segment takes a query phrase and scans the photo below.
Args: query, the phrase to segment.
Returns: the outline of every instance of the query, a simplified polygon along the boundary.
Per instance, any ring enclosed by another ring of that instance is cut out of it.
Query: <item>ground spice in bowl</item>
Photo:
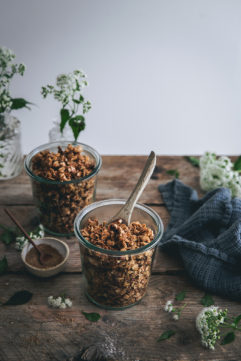
[[[39,260],[39,255],[35,248],[31,248],[29,252],[27,254],[25,259],[26,263],[32,266],[40,269],[44,269],[54,267],[60,264],[64,259],[64,257],[60,254],[58,250],[46,244],[40,244],[39,243],[38,248],[47,254],[49,254],[53,257],[51,257],[46,261],[45,265],[42,265]]]

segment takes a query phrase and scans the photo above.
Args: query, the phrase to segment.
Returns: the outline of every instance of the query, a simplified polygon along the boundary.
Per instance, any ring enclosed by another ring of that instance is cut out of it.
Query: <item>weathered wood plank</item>
[[[199,335],[195,329],[195,317],[202,307],[199,302],[203,292],[192,285],[190,281],[183,273],[183,267],[172,257],[160,252],[156,252],[152,276],[147,294],[138,306],[122,311],[108,311],[99,309],[88,302],[83,293],[83,284],[78,243],[74,237],[65,240],[69,245],[71,254],[64,274],[46,280],[35,278],[23,270],[19,255],[12,246],[7,247],[0,241],[0,257],[5,253],[8,259],[10,273],[0,277],[0,301],[4,301],[17,290],[27,289],[33,292],[34,296],[29,305],[1,308],[0,317],[0,361],[30,361],[66,360],[76,355],[83,347],[87,349],[82,359],[95,361],[96,357],[91,356],[96,349],[102,350],[106,360],[130,361],[139,360],[145,361],[170,360],[240,360],[240,334],[234,343],[223,347],[219,345],[214,353],[201,348]],[[98,184],[97,199],[114,198],[126,198],[137,180],[146,158],[142,156],[104,156]],[[161,184],[173,178],[165,173],[167,169],[178,169],[181,180],[197,189],[200,194],[199,181],[199,170],[187,162],[184,157],[158,157],[156,170],[140,201],[151,205],[162,217],[165,227],[170,219],[157,188]],[[31,227],[31,220],[36,214],[32,201],[30,181],[23,172],[18,178],[0,182],[0,223],[10,225],[12,224],[3,211],[3,205],[8,205],[27,230]],[[168,299],[174,299],[175,294],[183,290],[187,292],[186,301],[188,305],[184,310],[180,322],[173,321],[170,315],[163,311],[163,306]],[[59,311],[48,308],[46,298],[50,295],[58,295],[64,293],[68,294],[74,301],[73,309]],[[228,308],[233,316],[241,313],[240,303],[233,302],[214,296],[215,303],[223,308]],[[81,310],[99,312],[103,318],[96,324],[88,322],[82,315]],[[174,329],[177,333],[171,339],[161,343],[156,342],[159,335],[167,329]]]
[[[170,273],[177,272],[183,269],[182,265],[176,261],[177,260],[158,250],[155,255],[155,258],[153,266],[153,273]],[[74,236],[69,238],[61,238],[69,245],[70,251],[70,256],[68,261],[66,265],[65,272],[81,272],[80,252],[78,242]],[[14,247],[14,245],[7,246],[0,241],[0,256],[6,255],[7,259],[8,259],[9,269],[10,272],[21,272],[24,270],[24,266],[21,260],[20,254]],[[34,223],[35,218],[37,214],[36,209],[32,206],[8,206],[8,207],[22,224],[25,228],[29,230],[33,229],[33,226],[30,225]],[[153,209],[159,214],[163,221],[165,227],[167,226],[169,219],[169,215],[165,207],[161,206],[160,207],[154,206]],[[0,217],[1,221],[0,223],[9,226],[13,226],[12,222],[9,218],[4,211],[4,207],[0,207]]]
[[[217,345],[215,351],[210,351],[202,348],[199,335],[195,328],[195,317],[202,308],[199,301],[204,293],[191,285],[185,276],[152,276],[147,294],[139,304],[129,309],[121,311],[110,311],[100,309],[90,303],[84,295],[82,275],[64,275],[44,280],[29,276],[7,275],[0,277],[1,301],[6,301],[14,292],[24,289],[31,291],[34,295],[31,301],[26,305],[4,307],[0,313],[0,361],[31,361],[66,360],[77,355],[82,348],[97,349],[104,354],[106,360],[130,361],[139,360],[145,361],[176,360],[184,361],[189,360],[239,360],[241,335],[237,334],[235,342],[230,345],[223,346]],[[166,301],[174,298],[175,294],[183,290],[187,291],[186,306],[179,321],[174,321],[170,315],[162,310]],[[47,306],[47,296],[52,295],[58,295],[64,292],[74,300],[72,309],[60,310],[52,309]],[[239,303],[230,301],[214,296],[215,304],[230,310],[230,315],[234,316],[241,313],[241,307]],[[96,323],[92,323],[86,320],[82,314],[82,309],[86,312],[99,312],[102,318]],[[169,329],[175,330],[176,334],[168,340],[158,343],[157,340],[161,333]],[[88,358],[84,360],[96,361],[96,357]]]
[[[103,156],[103,164],[98,177],[97,192],[97,200],[112,198],[127,198],[134,186],[144,165],[146,158],[145,156]],[[157,166],[152,178],[147,186],[140,199],[140,202],[150,204],[159,204],[163,202],[160,194],[158,190],[158,185],[169,181],[174,178],[167,174],[165,170],[178,169],[180,175],[180,179],[185,183],[192,186],[200,192],[199,181],[199,169],[194,167],[183,157],[175,156],[171,157],[167,156],[157,156]],[[0,204],[33,204],[30,180],[28,176],[23,172],[19,177],[6,181],[0,181]]]

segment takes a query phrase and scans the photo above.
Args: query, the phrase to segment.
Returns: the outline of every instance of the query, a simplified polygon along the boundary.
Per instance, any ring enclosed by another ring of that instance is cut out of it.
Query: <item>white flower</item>
[[[9,87],[12,77],[16,74],[24,75],[25,67],[23,64],[14,64],[12,63],[15,58],[15,55],[12,50],[8,49],[4,47],[0,47],[0,75],[1,73],[0,80],[0,113],[6,112],[10,111],[12,103],[11,97],[9,93]]]
[[[63,302],[62,302],[59,307],[61,309],[65,309],[66,308],[66,304]]]
[[[179,320],[179,315],[178,314],[174,314],[173,317],[174,320]]]
[[[72,307],[72,301],[68,298],[66,298],[65,301],[66,306],[71,307]]]
[[[223,187],[229,188],[232,192],[232,196],[237,197],[241,197],[241,177],[239,173],[233,169],[233,165],[231,161],[228,157],[224,157],[224,156],[217,158],[216,154],[207,152],[200,158],[200,183],[202,190],[209,191],[216,188]]]
[[[219,328],[222,323],[223,325],[227,312],[227,310],[223,310],[218,307],[214,306],[210,306],[205,308],[200,312],[196,318],[196,327],[199,332],[201,336],[201,341],[203,346],[210,349],[214,350],[216,342],[220,337],[220,333]]]
[[[53,296],[49,296],[48,299],[48,304],[52,306],[53,306],[53,300],[54,300]]]
[[[16,239],[15,248],[19,251],[21,251],[28,242],[27,238],[26,240],[23,236],[21,237],[16,237]]]
[[[60,306],[62,302],[62,298],[61,297],[57,297],[55,300],[55,305],[56,307],[60,307]]]
[[[29,234],[32,239],[44,238],[44,228],[42,224],[39,224],[39,225],[34,231]],[[19,251],[21,251],[28,242],[27,238],[23,237],[25,236],[19,236],[21,237],[16,237],[16,239],[15,248]]]
[[[164,308],[165,311],[168,312],[172,312],[173,308],[173,305],[171,300],[168,300],[165,305]]]
[[[48,298],[48,302],[49,306],[54,307],[52,308],[57,308],[64,309],[68,307],[72,307],[72,302],[70,298],[65,298],[64,296],[60,297],[61,296],[57,297],[49,296]]]

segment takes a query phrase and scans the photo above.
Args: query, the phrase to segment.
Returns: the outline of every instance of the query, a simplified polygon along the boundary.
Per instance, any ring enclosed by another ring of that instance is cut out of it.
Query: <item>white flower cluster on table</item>
[[[71,308],[72,306],[72,302],[70,298],[66,298],[63,296],[56,297],[50,296],[48,298],[48,302],[49,306],[54,307],[52,308],[57,308],[64,309],[68,307]]]
[[[226,316],[227,314],[227,310],[223,310],[218,307],[214,306],[210,306],[203,309],[198,315],[196,319],[196,327],[199,332],[201,336],[201,339],[202,345],[209,349],[214,350],[215,349],[215,345],[217,340],[220,339],[220,332],[219,328],[225,321]]]
[[[233,164],[229,158],[224,156],[217,158],[215,153],[206,152],[200,159],[200,182],[201,188],[205,191],[209,191],[221,187],[225,187],[230,189],[233,197],[241,197],[241,177],[238,171],[233,170]]]
[[[29,233],[29,236],[33,239],[43,238],[44,236],[44,228],[42,224],[38,224],[40,225],[33,231]],[[20,237],[16,237],[16,239],[15,248],[19,251],[21,251],[28,242],[27,238],[26,238],[23,236],[18,236]]]

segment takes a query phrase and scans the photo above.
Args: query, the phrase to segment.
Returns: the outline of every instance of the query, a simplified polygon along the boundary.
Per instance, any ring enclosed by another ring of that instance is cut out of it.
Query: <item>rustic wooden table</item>
[[[109,311],[98,308],[89,302],[83,293],[80,257],[77,241],[74,237],[66,240],[70,247],[70,257],[64,273],[46,280],[35,278],[26,272],[21,262],[19,253],[12,246],[6,246],[0,241],[0,256],[6,255],[9,264],[8,273],[0,277],[0,301],[4,303],[14,292],[25,289],[33,293],[33,299],[25,305],[0,307],[0,361],[92,360],[144,361],[165,360],[241,360],[241,337],[238,335],[234,343],[224,346],[217,345],[215,352],[207,350],[200,345],[200,338],[195,328],[195,317],[202,308],[200,300],[204,292],[193,285],[179,262],[172,257],[157,251],[152,274],[147,294],[137,306],[121,311]],[[126,198],[129,194],[140,174],[146,157],[140,156],[103,156],[103,165],[98,178],[97,200],[112,198]],[[173,178],[165,172],[169,169],[178,169],[182,181],[194,187],[201,194],[199,186],[199,170],[188,163],[184,157],[158,156],[156,169],[140,200],[157,211],[166,226],[169,220],[169,216],[157,187],[161,183],[165,183]],[[12,225],[3,211],[6,205],[26,227],[30,227],[30,223],[36,212],[32,200],[30,181],[24,173],[12,180],[0,182],[1,211],[1,224]],[[184,290],[187,294],[186,301],[188,305],[184,310],[179,321],[175,321],[162,309],[166,301],[174,298],[177,293]],[[47,296],[57,295],[67,293],[73,300],[73,307],[66,310],[50,309],[47,304]],[[241,314],[241,304],[214,296],[215,304],[223,308],[228,308],[231,315]],[[81,310],[88,312],[99,312],[102,318],[96,323],[92,323],[83,317]],[[176,334],[167,341],[157,342],[158,337],[169,328],[175,330]],[[102,353],[106,357],[99,357]]]

